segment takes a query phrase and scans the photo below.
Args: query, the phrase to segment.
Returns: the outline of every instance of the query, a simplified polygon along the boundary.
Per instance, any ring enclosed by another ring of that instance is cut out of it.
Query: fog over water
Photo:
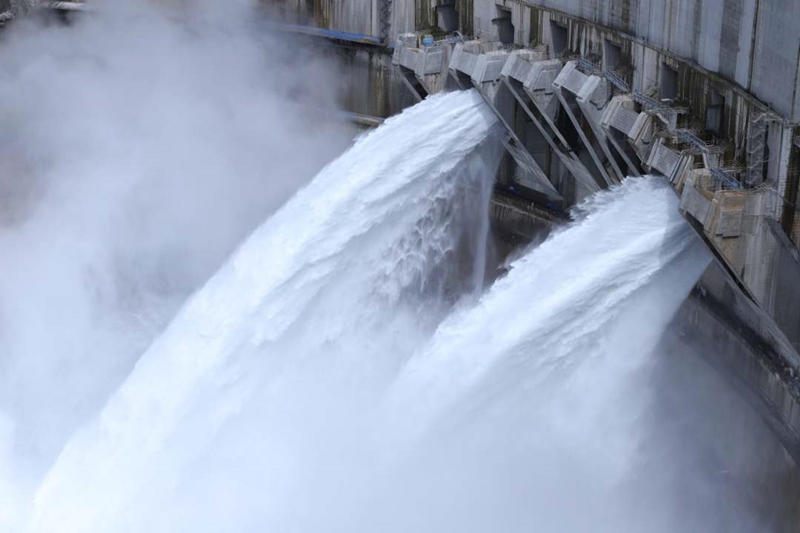
[[[711,258],[678,213],[676,195],[661,177],[633,178],[578,205],[572,222],[537,246],[518,251],[498,280],[490,262],[489,197],[501,153],[499,125],[476,91],[434,95],[364,135],[313,111],[337,107],[334,66],[258,27],[246,5],[208,2],[189,12],[126,2],[67,27],[19,23],[1,37],[0,120],[0,183],[0,531],[75,532],[675,531],[764,531],[733,478],[719,475],[734,459],[708,452],[716,438],[698,434],[684,447],[680,428],[703,428],[709,415],[735,403],[705,368],[668,362],[668,352],[692,351],[664,341],[669,322]],[[691,469],[699,456],[709,468]]]
[[[5,29],[0,39],[0,252],[0,414],[3,449],[12,459],[1,464],[0,484],[12,478],[29,489],[36,484],[75,427],[95,413],[189,294],[204,282],[252,229],[352,141],[352,127],[323,121],[310,109],[336,108],[332,67],[315,60],[311,52],[263,32],[249,22],[249,13],[234,3],[194,11],[191,19],[142,4],[117,2],[101,15],[82,17],[69,27],[20,21]],[[13,500],[0,497],[0,516],[19,510]],[[287,68],[289,53],[310,59]]]

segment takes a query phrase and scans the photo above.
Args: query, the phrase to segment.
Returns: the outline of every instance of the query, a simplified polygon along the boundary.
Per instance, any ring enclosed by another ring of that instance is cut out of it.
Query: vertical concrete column
[[[656,51],[645,46],[634,44],[633,48],[634,64],[636,67],[634,71],[633,84],[633,90],[644,93],[652,86],[656,86],[658,81],[658,55]]]
[[[415,0],[392,0],[392,12],[390,18],[391,22],[389,34],[389,42],[394,43],[399,35],[415,31]]]
[[[767,137],[767,145],[769,149],[769,157],[767,169],[767,181],[774,186],[778,196],[771,211],[764,215],[775,220],[780,220],[784,208],[792,208],[786,204],[788,176],[789,159],[792,139],[792,128],[778,122],[772,122],[769,127]]]
[[[370,26],[370,30],[368,34],[371,35],[381,37],[380,10],[380,2],[383,0],[371,0],[370,7],[371,11]]]

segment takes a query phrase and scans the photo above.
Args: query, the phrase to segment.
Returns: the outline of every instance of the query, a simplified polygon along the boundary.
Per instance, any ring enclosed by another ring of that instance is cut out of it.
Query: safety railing
[[[717,145],[708,143],[700,138],[690,130],[686,129],[676,129],[675,132],[679,141],[689,144],[704,153],[714,153],[718,154],[724,152],[724,147]]]
[[[715,190],[723,189],[729,189],[738,190],[743,188],[734,175],[734,171],[716,168],[710,169],[713,178]]]
[[[621,91],[625,93],[631,92],[630,91],[628,84],[618,75],[614,72],[607,69],[604,73],[606,79]]]
[[[597,65],[585,58],[580,57],[575,60],[578,68],[585,73],[590,75],[595,74],[602,74],[602,70]]]
[[[660,102],[643,94],[639,92],[633,92],[631,95],[634,101],[635,101],[641,105],[646,109],[656,109],[664,106]]]

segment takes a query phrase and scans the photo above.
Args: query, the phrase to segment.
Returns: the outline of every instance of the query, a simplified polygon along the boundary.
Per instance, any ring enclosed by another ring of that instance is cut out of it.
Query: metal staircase
[[[607,80],[623,93],[629,93],[630,89],[627,83],[616,73],[610,70],[605,70],[604,74]]]
[[[750,186],[754,186],[764,181],[764,173],[763,169],[765,157],[765,139],[767,128],[767,112],[752,113],[747,135],[746,158],[746,170],[745,177],[746,183]]]

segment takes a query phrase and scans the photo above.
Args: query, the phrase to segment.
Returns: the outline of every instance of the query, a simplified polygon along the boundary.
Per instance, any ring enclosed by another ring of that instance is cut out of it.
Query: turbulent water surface
[[[494,121],[477,94],[469,92],[428,99],[357,142],[351,150],[331,164],[250,237],[219,272],[186,305],[167,330],[144,355],[94,423],[78,432],[60,456],[37,495],[37,523],[42,531],[57,527],[93,531],[123,527],[135,531],[147,524],[166,530],[185,527],[186,520],[198,531],[208,526],[204,513],[231,513],[236,528],[273,523],[287,527],[303,506],[297,498],[310,498],[315,490],[327,491],[344,459],[334,460],[337,453],[356,452],[351,446],[364,439],[363,408],[376,399],[396,368],[421,342],[459,291],[469,293],[483,277],[488,182],[498,155],[492,136]]]
[[[634,459],[640,435],[637,421],[648,398],[639,378],[659,334],[709,259],[679,216],[673,191],[656,177],[632,179],[582,205],[576,222],[511,264],[510,272],[479,296],[485,268],[489,182],[499,159],[494,120],[473,91],[432,97],[361,138],[251,235],[227,263],[187,304],[150,348],[94,420],[74,433],[37,491],[31,524],[37,531],[499,531],[597,529],[598,519],[609,531],[637,521]]]
[[[575,211],[575,221],[510,263],[507,274],[487,286],[488,210],[491,183],[501,155],[496,122],[476,92],[468,91],[432,96],[360,138],[250,235],[215,275],[186,302],[163,333],[148,348],[102,408],[71,429],[71,435],[30,491],[16,491],[8,482],[0,487],[19,507],[11,522],[15,530],[49,532],[318,531],[671,531],[698,525],[682,523],[680,515],[653,524],[648,473],[639,468],[651,399],[647,377],[658,338],[710,258],[678,214],[674,192],[658,177],[632,178],[587,200]]]

